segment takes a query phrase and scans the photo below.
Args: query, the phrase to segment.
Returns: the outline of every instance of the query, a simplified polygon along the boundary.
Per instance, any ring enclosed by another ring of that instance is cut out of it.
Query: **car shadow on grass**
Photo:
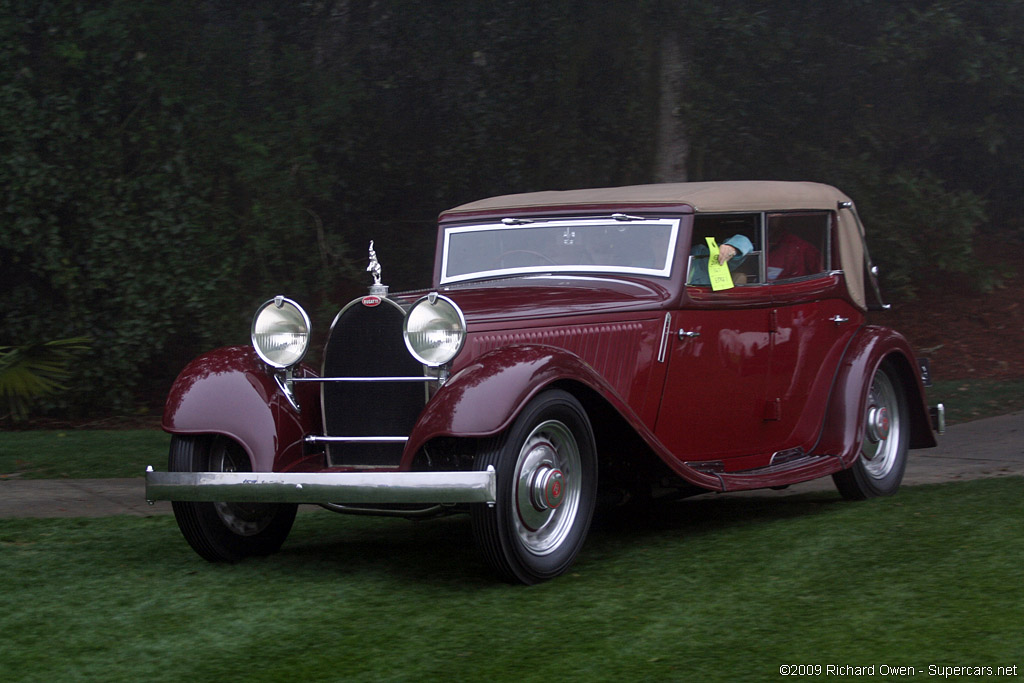
[[[601,528],[613,531],[620,527],[636,530],[638,526],[655,531],[669,529],[700,531],[713,531],[719,528],[726,528],[739,524],[745,525],[782,519],[789,517],[804,517],[815,512],[821,512],[836,504],[845,503],[835,492],[815,492],[788,496],[768,496],[723,494],[719,495],[705,495],[672,501],[658,501],[629,505],[604,511],[596,516],[595,524]]]
[[[611,542],[626,545],[631,541],[641,542],[652,537],[683,535],[689,537],[716,533],[740,527],[747,528],[759,525],[767,525],[793,518],[806,518],[848,503],[832,492],[818,492],[782,497],[735,496],[727,494],[686,498],[682,500],[631,505],[609,510],[599,511],[591,528],[591,535],[605,537]]]
[[[299,515],[291,536],[274,561],[289,565],[287,571],[322,576],[324,572],[346,576],[389,576],[399,580],[463,588],[474,584],[489,585],[496,581],[476,548],[468,516],[462,515],[419,521],[344,516],[311,510]],[[603,557],[622,558],[649,544],[664,544],[757,525],[767,525],[793,518],[805,518],[848,504],[831,491],[775,498],[727,495],[689,499],[674,502],[624,506],[598,512],[579,560],[585,561],[594,549],[593,560]],[[590,570],[596,569],[594,562],[587,561]]]
[[[439,584],[463,584],[477,580],[483,582],[492,580],[474,544],[468,516],[462,515],[418,521],[345,516],[326,512],[309,512],[298,516],[290,538],[275,559],[295,565],[296,571],[320,574],[327,572],[347,576],[390,576],[400,580]]]

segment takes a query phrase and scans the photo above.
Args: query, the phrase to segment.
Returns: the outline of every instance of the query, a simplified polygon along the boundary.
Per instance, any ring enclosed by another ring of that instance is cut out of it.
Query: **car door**
[[[766,306],[734,307],[725,303],[706,302],[702,307],[675,312],[673,316],[673,327],[665,385],[655,431],[660,441],[681,461],[711,460],[747,455],[759,451],[763,442],[762,425],[767,380],[770,367],[771,341],[768,326],[770,308]]]
[[[709,286],[687,285],[682,310],[673,311],[667,373],[655,431],[660,441],[681,461],[716,460],[746,456],[763,451],[763,422],[767,381],[771,366],[771,343],[770,326],[771,304],[770,286],[764,281],[761,247],[761,214],[698,216],[694,222],[690,253],[697,253],[706,236],[714,236],[721,245],[733,234],[743,234],[753,244],[754,250],[735,270],[735,288],[715,292]]]
[[[767,216],[766,260],[772,300],[770,323],[772,342],[771,365],[766,388],[766,411],[765,436],[777,451],[796,449],[811,452],[817,439],[833,379],[847,344],[864,319],[862,313],[848,302],[841,273],[832,269],[832,237],[835,227],[834,216],[828,212],[796,212]]]

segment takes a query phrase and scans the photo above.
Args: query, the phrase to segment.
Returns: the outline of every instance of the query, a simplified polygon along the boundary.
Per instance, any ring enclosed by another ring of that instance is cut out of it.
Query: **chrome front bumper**
[[[415,472],[276,473],[268,472],[157,472],[150,467],[146,474],[146,499],[151,502],[159,500],[213,502],[245,502],[365,504],[398,503],[427,504],[471,503],[494,503],[496,499],[496,475],[492,466],[487,471]]]

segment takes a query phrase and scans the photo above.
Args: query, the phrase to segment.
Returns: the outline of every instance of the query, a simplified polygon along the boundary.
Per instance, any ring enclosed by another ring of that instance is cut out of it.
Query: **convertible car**
[[[282,295],[270,299],[255,312],[250,346],[223,348],[197,358],[178,377],[166,404],[162,427],[172,434],[168,472],[147,472],[147,499],[171,501],[181,532],[197,554],[213,562],[278,551],[292,527],[298,504],[317,504],[338,512],[419,517],[464,512],[487,563],[506,580],[530,584],[556,577],[568,570],[582,547],[596,506],[704,493],[781,487],[830,475],[843,498],[859,499],[896,493],[911,449],[934,446],[943,421],[942,407],[926,404],[927,367],[898,332],[866,322],[868,309],[884,308],[854,202],[832,186],[768,181],[669,184],[521,194],[492,198],[453,208],[440,216],[431,286],[423,291],[393,294],[381,282],[381,262],[370,242],[370,292],[340,307],[316,367],[303,363],[310,341],[310,319],[300,304]]]

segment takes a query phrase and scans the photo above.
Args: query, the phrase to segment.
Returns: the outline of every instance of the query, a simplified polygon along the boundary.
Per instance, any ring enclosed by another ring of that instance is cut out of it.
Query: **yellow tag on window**
[[[728,263],[724,264],[719,264],[719,247],[713,237],[707,237],[706,240],[709,249],[708,274],[711,285],[713,291],[717,291],[729,289],[734,287],[734,285]]]

